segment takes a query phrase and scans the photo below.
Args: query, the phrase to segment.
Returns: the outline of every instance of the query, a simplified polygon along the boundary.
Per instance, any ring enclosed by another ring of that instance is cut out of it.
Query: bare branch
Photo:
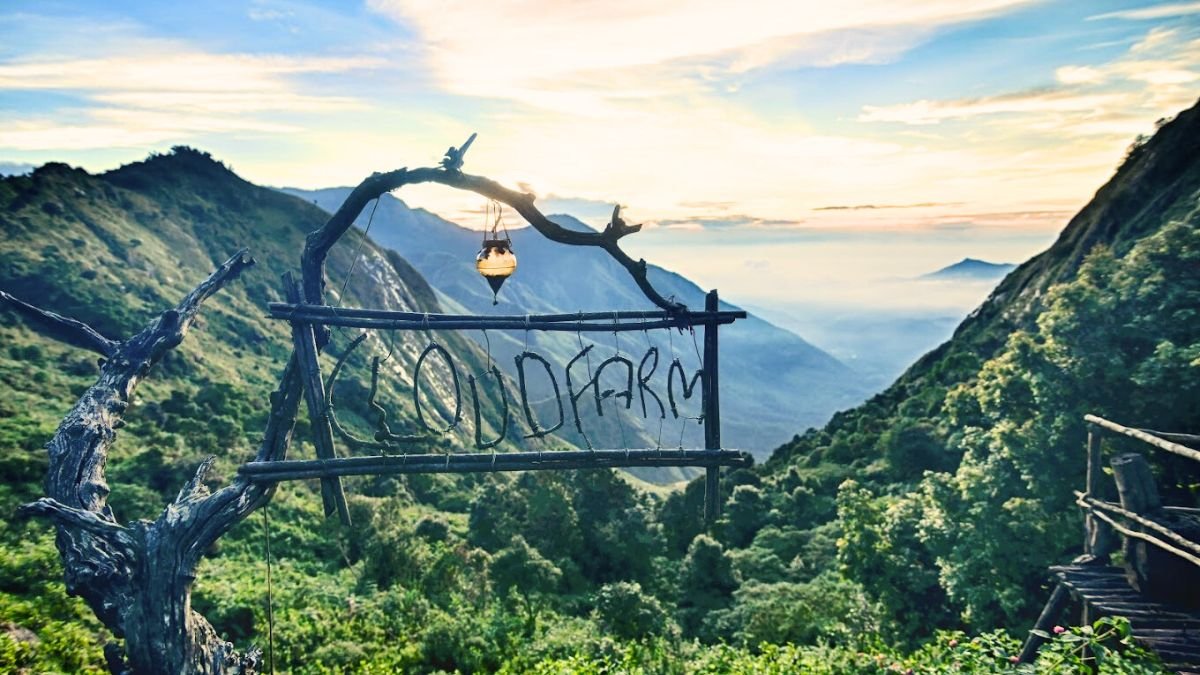
[[[49,497],[43,497],[34,502],[21,506],[18,510],[18,515],[24,517],[43,517],[53,519],[58,525],[83,531],[121,545],[132,551],[133,541],[128,530],[107,517],[90,511],[71,507]]]
[[[210,493],[204,482],[214,463],[216,458],[215,456],[209,456],[199,465],[194,474],[192,479],[181,489],[173,503],[179,505],[192,501],[196,501],[208,497]]]
[[[237,278],[242,272],[256,263],[248,254],[247,249],[241,249],[221,265],[193,290],[173,309],[163,312],[155,323],[151,324],[132,340],[142,338],[150,340],[148,358],[151,363],[155,362],[165,353],[179,344],[193,323],[202,303],[230,282]]]
[[[324,304],[324,262],[330,248],[350,227],[369,201],[385,193],[410,184],[433,182],[473,192],[508,205],[519,213],[535,229],[550,240],[567,245],[595,246],[603,249],[624,267],[650,301],[667,311],[684,311],[685,305],[665,298],[654,289],[648,280],[645,260],[634,260],[618,247],[619,239],[640,230],[640,225],[628,226],[619,218],[619,207],[614,210],[613,222],[602,232],[583,232],[562,227],[547,218],[534,204],[535,196],[507,188],[490,179],[443,168],[426,167],[410,170],[403,168],[391,172],[374,174],[361,183],[323,227],[309,234],[302,259],[304,302],[312,304]]]
[[[475,139],[478,134],[472,133],[465,143],[459,148],[451,147],[447,150],[444,157],[441,161],[441,166],[445,169],[451,171],[460,171],[463,165],[465,154]]]
[[[83,322],[42,309],[18,299],[4,291],[0,291],[0,300],[9,303],[14,309],[31,323],[38,325],[45,334],[68,344],[98,353],[109,358],[120,344],[105,337],[93,328]]]

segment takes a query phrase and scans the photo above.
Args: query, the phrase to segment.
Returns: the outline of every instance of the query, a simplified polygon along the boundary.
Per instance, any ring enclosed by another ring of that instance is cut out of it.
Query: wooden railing
[[[1077,503],[1087,514],[1084,554],[1104,558],[1115,549],[1114,531],[1124,536],[1138,539],[1200,566],[1200,545],[1180,535],[1167,525],[1149,516],[1157,512],[1190,512],[1196,509],[1164,506],[1161,502],[1149,465],[1141,455],[1134,453],[1121,454],[1112,458],[1111,465],[1120,500],[1120,504],[1100,500],[1103,473],[1101,468],[1100,441],[1103,434],[1110,433],[1134,439],[1158,449],[1200,462],[1200,452],[1167,438],[1200,442],[1200,436],[1166,433],[1127,427],[1089,413],[1084,419],[1089,423],[1088,439],[1087,482],[1085,492],[1076,492]]]
[[[1091,414],[1083,417],[1088,424],[1086,485],[1083,492],[1075,491],[1076,503],[1085,513],[1084,554],[1069,566],[1051,568],[1059,581],[1024,646],[1020,658],[1024,663],[1032,661],[1044,638],[1073,595],[1082,600],[1084,624],[1096,618],[1090,614],[1104,611],[1100,604],[1112,605],[1109,597],[1092,592],[1086,580],[1115,574],[1120,579],[1120,569],[1108,567],[1109,556],[1121,547],[1125,560],[1125,577],[1130,587],[1125,592],[1152,596],[1136,609],[1145,615],[1164,610],[1148,591],[1154,584],[1187,583],[1159,570],[1156,578],[1156,560],[1161,560],[1162,554],[1147,551],[1147,545],[1200,568],[1200,544],[1178,532],[1178,520],[1200,513],[1200,509],[1163,505],[1150,466],[1140,453],[1122,453],[1111,458],[1110,464],[1120,503],[1103,500],[1104,476],[1100,442],[1106,434],[1127,437],[1172,454],[1200,462],[1200,452],[1181,443],[1200,443],[1200,436],[1131,428]],[[1133,607],[1125,595],[1122,607]]]

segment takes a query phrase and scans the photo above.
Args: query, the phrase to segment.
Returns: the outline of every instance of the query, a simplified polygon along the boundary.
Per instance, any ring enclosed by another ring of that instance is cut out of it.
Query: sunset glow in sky
[[[466,169],[535,190],[549,211],[567,211],[597,224],[618,200],[648,231],[628,240],[630,249],[709,284],[732,285],[741,296],[764,302],[790,284],[827,284],[831,293],[849,292],[838,274],[916,275],[968,255],[1017,262],[1042,248],[1114,170],[1131,140],[1200,96],[1200,2],[1037,2],[1010,0],[685,1],[423,0],[202,2],[17,2],[0,5],[0,164],[19,165],[62,160],[97,172],[182,143],[207,150],[254,183],[315,188],[356,183],[372,171],[435,163],[446,148],[479,131]],[[451,217],[479,209],[479,198],[440,188],[418,188],[398,196]],[[813,241],[821,237],[834,248],[816,256]],[[713,250],[744,249],[734,262]],[[858,249],[865,257],[838,260]]]

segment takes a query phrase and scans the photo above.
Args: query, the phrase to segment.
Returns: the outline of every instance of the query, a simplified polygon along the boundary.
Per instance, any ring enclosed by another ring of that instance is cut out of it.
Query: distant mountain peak
[[[961,280],[965,279],[988,280],[993,280],[1001,278],[1016,267],[1013,263],[995,263],[975,258],[966,257],[960,261],[931,273],[923,275],[919,278],[925,280]]]
[[[559,213],[546,215],[548,219],[566,229],[583,232],[597,232],[598,230],[572,215]]]
[[[102,175],[107,179],[116,182],[124,187],[143,187],[153,184],[171,183],[199,179],[217,182],[233,180],[241,184],[248,184],[223,162],[212,157],[211,153],[188,146],[178,145],[172,147],[168,153],[153,153],[143,160],[123,165]]]

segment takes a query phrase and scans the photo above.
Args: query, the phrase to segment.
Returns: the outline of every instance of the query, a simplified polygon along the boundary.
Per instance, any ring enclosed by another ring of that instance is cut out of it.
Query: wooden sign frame
[[[534,196],[510,190],[486,178],[461,173],[463,156],[475,137],[474,133],[461,149],[449,148],[439,168],[402,169],[372,176],[357,187],[324,226],[308,235],[301,259],[301,282],[285,274],[287,303],[273,303],[269,308],[270,316],[291,323],[294,352],[290,366],[297,370],[307,406],[317,458],[309,460],[268,459],[246,463],[239,468],[240,476],[256,484],[272,484],[283,480],[320,479],[326,515],[337,514],[347,525],[350,521],[341,476],[425,473],[453,473],[643,467],[703,467],[705,471],[705,520],[712,522],[720,515],[720,467],[747,467],[753,463],[748,453],[722,448],[720,424],[718,327],[746,317],[744,310],[720,311],[717,291],[708,292],[704,312],[689,311],[684,305],[662,296],[648,281],[645,260],[633,260],[619,248],[619,239],[640,230],[641,225],[628,225],[620,218],[620,206],[615,207],[610,224],[601,232],[582,232],[565,229],[549,220],[534,205]],[[403,331],[498,329],[583,332],[596,331],[612,332],[702,328],[704,345],[701,369],[704,448],[689,449],[619,449],[496,453],[386,454],[339,457],[335,447],[335,426],[330,396],[318,357],[328,340],[330,326]],[[624,267],[650,302],[660,310],[623,310],[595,313],[506,316],[423,314],[377,309],[343,309],[324,304],[324,265],[329,249],[347,232],[368,201],[406,184],[432,182],[470,191],[513,207],[536,230],[553,241],[569,245],[600,247]]]

